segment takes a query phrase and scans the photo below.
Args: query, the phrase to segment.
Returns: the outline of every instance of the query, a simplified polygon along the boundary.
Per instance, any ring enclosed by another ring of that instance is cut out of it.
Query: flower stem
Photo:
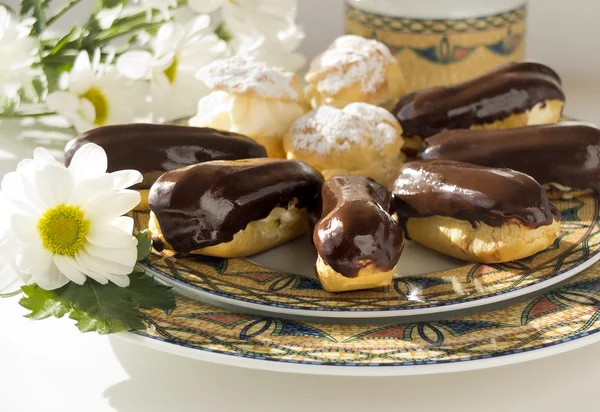
[[[134,26],[126,27],[125,29],[117,31],[113,33],[107,34],[103,36],[98,36],[95,40],[101,45],[108,43],[113,40],[119,37],[126,35],[131,35],[135,34],[140,31],[160,27],[165,22],[154,22],[152,23],[144,23]]]
[[[3,294],[0,294],[0,298],[8,298],[16,296],[22,293],[22,290],[20,289],[15,291]]]
[[[59,10],[51,17],[47,20],[46,26],[50,26],[69,10],[81,1],[82,0],[72,0],[64,6]]]
[[[41,0],[32,0],[33,17],[35,18],[34,30],[37,34],[41,34],[45,30],[46,26],[46,19],[44,6]]]
[[[0,115],[0,117],[5,118],[21,118],[38,117],[42,117],[55,114],[57,113],[47,110],[44,110],[40,111],[30,111],[32,112],[25,111],[17,112],[19,111],[6,115]],[[3,296],[1,295],[0,295],[1,298]]]

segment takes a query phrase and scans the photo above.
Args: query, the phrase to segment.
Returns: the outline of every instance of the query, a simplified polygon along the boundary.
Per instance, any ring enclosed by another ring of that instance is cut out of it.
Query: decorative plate
[[[164,351],[213,362],[253,368],[302,373],[346,375],[400,375],[448,372],[497,366],[538,358],[573,349],[600,340],[600,265],[579,275],[560,288],[511,306],[474,315],[443,320],[385,324],[321,323],[265,317],[230,311],[180,297],[172,314],[157,310],[146,311],[151,327],[144,331],[127,332],[118,336]]]
[[[502,264],[467,264],[447,258],[413,244],[408,246],[399,265],[399,275],[390,287],[363,291],[334,294],[324,291],[312,272],[316,254],[307,241],[303,249],[301,240],[252,259],[261,262],[262,266],[243,259],[225,259],[199,256],[183,258],[154,253],[144,265],[144,269],[188,296],[252,310],[282,315],[340,318],[377,318],[430,315],[467,309],[529,295],[564,281],[588,267],[600,258],[599,202],[597,197],[588,196],[553,202],[562,212],[561,234],[553,246],[529,258]],[[134,215],[138,228],[146,227],[149,214],[140,212]],[[402,270],[416,267],[421,269],[421,274],[407,273]],[[281,270],[282,262],[286,263],[289,270]],[[455,266],[459,267],[441,271],[435,270]]]

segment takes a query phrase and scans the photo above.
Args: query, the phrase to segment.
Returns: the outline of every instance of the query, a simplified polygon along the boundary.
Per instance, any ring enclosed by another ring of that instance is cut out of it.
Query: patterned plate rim
[[[397,318],[430,315],[439,313],[452,314],[462,311],[505,302],[509,302],[519,298],[523,298],[548,289],[566,281],[600,260],[600,246],[594,250],[588,250],[587,255],[584,260],[573,266],[558,269],[538,279],[533,279],[529,283],[512,286],[508,289],[477,296],[471,296],[458,300],[445,301],[414,307],[391,306],[387,307],[363,307],[355,308],[328,306],[302,306],[289,302],[281,303],[267,300],[261,301],[252,296],[248,297],[242,294],[237,294],[215,288],[207,288],[187,280],[171,276],[161,268],[149,261],[142,263],[143,269],[160,280],[174,287],[182,294],[219,304],[240,307],[250,311],[288,316],[341,319]],[[574,245],[580,244],[584,240],[592,236],[600,218],[600,197],[593,196],[591,223],[583,236]],[[577,249],[572,246],[543,264],[565,258],[576,253]],[[172,265],[177,265],[177,259],[167,257],[163,258]],[[182,269],[193,270],[184,264],[180,264]],[[198,272],[204,276],[203,271]]]
[[[524,298],[544,291],[568,280],[600,261],[600,248],[581,264],[549,278],[494,295],[478,297],[459,303],[413,308],[354,309],[288,307],[259,303],[246,300],[241,297],[214,291],[208,291],[185,282],[162,274],[151,266],[145,264],[141,265],[147,273],[156,277],[160,281],[172,287],[181,294],[209,302],[242,308],[261,313],[267,313],[273,315],[286,315],[306,318],[357,319],[404,318],[442,313],[449,315],[463,311],[502,302],[508,304],[515,299]]]
[[[452,360],[420,364],[388,364],[351,364],[339,365],[311,363],[276,359],[261,358],[228,353],[194,347],[181,342],[175,342],[140,331],[123,332],[111,336],[165,353],[211,363],[267,371],[315,375],[346,376],[403,376],[452,373],[484,369],[515,364],[544,358],[576,350],[595,343],[600,342],[600,328],[590,332],[587,331],[575,336],[570,336],[560,340],[524,349],[512,350],[488,356],[474,357],[468,359]]]

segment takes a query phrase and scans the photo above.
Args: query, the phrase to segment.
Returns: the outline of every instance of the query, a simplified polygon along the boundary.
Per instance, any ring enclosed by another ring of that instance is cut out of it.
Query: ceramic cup
[[[376,39],[386,44],[396,56],[404,72],[409,92],[427,87],[457,83],[479,75],[502,63],[525,58],[526,0],[391,0],[346,0],[345,19],[345,32]]]

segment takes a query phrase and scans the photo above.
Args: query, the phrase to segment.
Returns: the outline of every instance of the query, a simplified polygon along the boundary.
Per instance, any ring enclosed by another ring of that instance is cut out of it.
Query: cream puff
[[[550,204],[542,187],[531,176],[509,169],[488,168],[461,162],[442,160],[425,160],[405,163],[389,183],[395,198],[395,205],[398,216],[404,221],[408,237],[436,251],[467,261],[487,263],[500,263],[528,257],[552,245],[560,232],[560,212]]]
[[[267,65],[254,59],[237,56],[216,61],[199,71],[197,77],[212,91],[198,102],[198,113],[188,123],[193,126],[214,128],[243,134],[255,140],[267,149],[269,157],[285,158],[281,140],[292,123],[306,113],[309,109],[297,75]]]
[[[489,129],[510,128],[552,123],[556,123],[561,117],[565,99],[559,76],[550,68],[539,63],[527,61],[510,63],[499,67],[479,77],[453,86],[428,88],[403,97],[392,111],[402,126],[406,142],[405,151],[411,155],[422,151],[422,141],[440,132],[453,129]]]
[[[593,124],[580,122],[559,122],[561,123],[500,130],[455,130],[443,132],[427,139],[427,148],[421,155],[423,159],[440,159],[460,161],[490,167],[506,167],[530,175],[547,189],[551,197],[571,197],[591,190],[600,195],[600,128]]]
[[[318,259],[316,265],[316,273],[325,290],[332,292],[338,292],[387,286],[391,284],[394,271],[404,247],[404,233],[400,224],[394,220],[390,214],[392,201],[392,195],[388,190],[371,179],[359,176],[340,176],[328,180],[324,183],[322,191],[322,216],[316,225],[313,234],[313,241],[318,253]]]
[[[142,200],[135,210],[148,210],[148,195],[150,187],[165,172],[186,166],[213,160],[230,160],[267,157],[266,149],[246,136],[212,129],[184,126],[153,124],[126,124],[100,127],[84,133],[66,145],[64,157],[65,165],[69,165],[74,154],[79,148],[88,143],[94,143],[102,147],[107,155],[108,172],[130,169],[137,170],[143,175],[143,181],[132,188],[140,192]]]
[[[323,105],[328,105],[340,108],[354,102],[362,102],[392,108],[401,95],[405,93],[405,83],[403,75],[398,63],[387,47],[381,42],[353,35],[347,35],[337,38],[325,52],[313,60],[305,79],[308,84],[306,91],[306,95],[313,108]]]
[[[405,158],[401,151],[403,143],[401,127],[394,117],[385,109],[365,103],[353,103],[340,110],[331,106],[320,106],[295,122],[284,138],[284,148],[287,154],[287,158],[305,161],[323,173],[326,178],[342,175],[360,175],[370,177],[385,185],[391,173],[401,165]]]
[[[313,210],[318,199],[323,181],[321,174],[305,163],[278,159],[251,159],[245,160],[207,162],[168,172],[161,176],[151,188],[149,199],[151,211],[149,231],[157,250],[168,249],[178,253],[207,255],[230,258],[252,255],[294,239],[305,233],[308,228],[308,212]]]

